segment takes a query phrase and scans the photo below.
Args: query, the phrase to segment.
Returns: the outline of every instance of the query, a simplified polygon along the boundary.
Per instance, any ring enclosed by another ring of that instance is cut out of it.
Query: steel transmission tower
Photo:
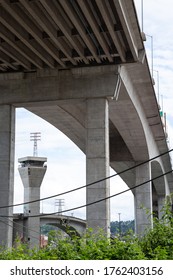
[[[58,205],[58,214],[61,215],[62,215],[63,206],[65,205],[64,199],[55,199],[55,209]]]
[[[41,140],[41,132],[32,132],[34,133],[30,133],[30,141],[34,141],[33,152],[33,156],[36,157],[38,156],[38,151],[37,142]]]

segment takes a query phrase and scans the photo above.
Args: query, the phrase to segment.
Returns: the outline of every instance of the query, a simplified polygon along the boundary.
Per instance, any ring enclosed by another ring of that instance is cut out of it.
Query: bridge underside
[[[117,66],[99,66],[90,68],[80,68],[61,71],[55,70],[23,74],[19,73],[8,75],[9,79],[1,75],[1,119],[7,120],[0,125],[3,132],[8,126],[8,131],[3,134],[3,143],[9,142],[12,146],[5,148],[12,156],[11,149],[14,144],[12,130],[14,134],[14,107],[23,107],[43,118],[66,134],[86,155],[86,182],[91,183],[109,176],[109,165],[117,172],[119,172],[167,151],[167,144],[150,76],[146,59],[143,64],[123,65],[120,70]],[[171,170],[169,154],[158,160],[159,165],[149,163],[122,174],[122,178],[130,188],[142,183],[144,187],[133,191],[135,199],[136,232],[141,233],[148,226],[153,225],[146,217],[145,210],[140,208],[143,203],[152,214],[152,190],[151,177]],[[109,231],[110,216],[109,209],[109,200],[102,200],[109,195],[109,181],[107,180],[87,188],[87,204],[93,204],[86,209],[88,226],[93,228],[100,227]],[[171,174],[165,180],[152,183],[157,195],[153,192],[156,206],[161,209],[166,192],[171,186],[172,179]],[[3,153],[2,158],[2,176],[7,184],[5,177],[8,173],[4,173],[4,163],[7,157]],[[121,81],[119,91],[115,91],[119,80]],[[8,198],[9,189],[5,189]],[[102,202],[94,204],[100,198]],[[12,201],[5,203],[12,205]],[[8,164],[12,167],[10,159]],[[14,182],[10,181],[11,187]]]
[[[108,136],[110,160],[110,165],[116,172],[120,172],[139,163],[143,162],[166,151],[167,147],[165,135],[159,113],[157,102],[153,92],[149,73],[147,71],[147,65],[146,60],[142,66],[141,64],[130,66],[122,66],[119,75],[115,68],[115,77],[107,81],[104,74],[104,88],[101,80],[102,74],[97,72],[92,74],[92,87],[86,88],[86,81],[82,79],[85,71],[73,73],[73,86],[70,81],[71,77],[66,78],[69,84],[63,90],[64,95],[70,95],[70,99],[58,100],[53,103],[47,104],[47,101],[40,104],[30,102],[26,108],[55,126],[68,136],[87,156],[88,152],[87,143],[88,145],[88,127],[87,123],[88,117],[88,105],[89,99],[93,101],[98,110],[94,111],[93,117],[102,118],[101,114],[97,116],[98,111],[103,111],[105,107],[100,108],[99,101],[106,98],[108,105],[108,114],[109,112],[108,125],[109,129]],[[131,189],[137,184],[139,184],[161,175],[165,172],[171,170],[168,159],[170,155],[166,155],[161,159],[157,159],[152,165],[147,168],[146,166],[137,174],[137,169],[133,169],[120,175],[123,179]],[[167,184],[163,177],[159,179],[149,183],[148,190],[146,193],[148,204],[144,203],[147,208],[151,210],[155,209],[155,213],[159,216],[165,195],[169,193],[166,189]],[[136,200],[135,207],[139,213],[135,215],[141,217],[141,207],[145,194],[139,193],[135,189],[133,192]],[[98,180],[109,175],[108,170],[98,176],[94,176],[90,182]],[[117,100],[114,90],[118,81],[118,74],[121,81],[119,92]],[[144,226],[140,228],[136,228],[136,232],[143,232]],[[91,142],[93,146],[93,152],[99,142],[98,138],[95,145]],[[86,75],[90,85],[90,75],[87,70]],[[78,90],[77,99],[75,92],[75,86]],[[134,84],[137,91],[137,97],[134,92]],[[167,179],[168,181],[172,179],[170,174]],[[143,80],[137,77],[143,75]],[[143,180],[141,173],[145,174]],[[74,82],[77,76],[78,82]],[[146,169],[149,173],[145,175]],[[99,196],[94,198],[98,200]],[[152,195],[152,187],[153,189],[153,198]],[[148,221],[144,222],[148,225]]]
[[[161,120],[150,73],[145,55],[145,50],[140,31],[133,0],[84,0],[59,0],[55,1],[43,0],[34,1],[18,0],[0,0],[0,146],[0,175],[2,184],[0,188],[0,205],[8,205],[13,203],[14,167],[15,107],[23,107],[43,118],[66,134],[86,155],[87,177],[87,184],[109,175],[109,165],[118,172],[168,151],[165,134]],[[120,175],[130,188],[137,184],[143,183],[144,187],[134,191],[135,199],[135,212],[137,224],[136,231],[141,233],[147,225],[151,226],[152,221],[147,221],[141,207],[142,201],[152,213],[152,186],[150,181],[151,177],[171,170],[169,153],[156,162],[143,165],[130,172]],[[94,205],[95,201],[109,196],[109,180],[87,188],[87,203],[93,204],[87,210],[89,226],[94,227],[98,226],[104,228],[108,233],[109,223],[109,200],[103,201]],[[172,174],[168,174],[164,179],[153,182],[153,196],[155,200],[163,201],[163,196],[173,190],[173,183]],[[0,239],[10,247],[12,230],[4,223],[1,228]],[[0,210],[0,215],[12,216],[12,208],[5,208]]]
[[[54,68],[66,69],[73,67],[80,67],[107,64],[114,64],[129,63],[140,60],[143,52],[143,45],[139,36],[135,36],[139,33],[139,26],[135,19],[137,18],[133,1],[95,0],[92,1],[88,0],[83,1],[79,0],[59,0],[55,1],[43,0],[34,1],[8,0],[0,0],[0,20],[1,24],[0,29],[0,72],[19,71],[36,71],[37,69]]]
[[[136,96],[129,94],[129,89],[125,83],[126,78],[123,72],[120,74],[121,78],[121,84],[117,101],[115,98],[115,90],[117,82],[118,72],[118,68],[107,66],[107,70],[111,73],[112,77],[106,78],[106,71],[104,74],[103,84],[102,81],[102,68],[98,67],[93,69],[98,69],[98,77],[96,70],[91,73],[87,71],[67,73],[65,81],[66,86],[61,89],[63,92],[63,98],[59,97],[59,100],[51,101],[51,95],[52,85],[50,85],[50,90],[47,86],[43,95],[50,100],[45,102],[29,102],[27,97],[27,103],[16,103],[16,106],[22,106],[47,121],[60,130],[68,137],[86,154],[86,132],[87,100],[92,99],[107,98],[109,106],[109,135],[110,157],[110,165],[116,172],[120,172],[125,169],[132,166],[136,163],[145,161],[159,153],[164,153],[167,149],[166,139],[161,120],[156,99],[148,70],[146,60],[143,65],[139,64],[133,64],[133,66],[124,66],[128,73],[128,78],[135,89],[139,99],[139,103],[136,102]],[[145,120],[149,125],[149,127],[154,136],[154,141],[156,141],[158,146],[158,151],[153,151],[149,144],[149,140],[146,135],[143,125],[143,115],[139,116],[138,104],[144,108]],[[130,173],[120,175],[129,187],[135,185],[135,175],[133,170]],[[169,170],[170,166],[168,156],[163,157],[165,170]],[[86,81],[83,78],[83,74],[87,76]],[[74,83],[77,78],[77,84]],[[140,80],[141,75],[144,77]],[[89,84],[89,88],[85,86]],[[32,87],[31,91],[35,90]],[[50,99],[48,96],[50,93]]]

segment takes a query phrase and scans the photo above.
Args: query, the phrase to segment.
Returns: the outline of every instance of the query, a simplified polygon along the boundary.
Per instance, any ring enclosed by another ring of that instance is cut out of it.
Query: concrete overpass
[[[0,0],[0,111],[0,170],[1,181],[0,194],[0,206],[12,204],[13,198],[13,188],[15,132],[15,108],[23,107],[38,115],[52,124],[66,134],[86,155],[86,179],[87,183],[109,176],[109,166],[118,172],[139,163],[143,162],[168,150],[165,133],[161,119],[146,56],[142,38],[133,1],[117,0],[76,0],[72,1],[64,0],[53,1],[43,0],[38,1],[14,0]],[[152,226],[152,218],[148,220],[145,212],[141,207],[141,203],[148,209],[151,214],[154,204],[159,214],[165,196],[173,191],[173,183],[172,172],[153,183],[149,182],[134,191],[135,205],[136,233],[142,233],[147,226]],[[143,165],[130,172],[124,173],[122,177],[129,187],[145,182],[172,169],[169,154]],[[109,200],[87,207],[87,222],[89,227],[95,228],[100,227],[109,232],[110,215]],[[109,180],[88,187],[86,192],[87,204],[109,195]],[[0,235],[1,239],[10,246],[11,242],[12,230],[3,224]],[[12,215],[12,208],[0,209],[0,216],[7,215]]]
[[[86,227],[86,221],[75,217],[64,215],[45,215],[47,214],[40,216],[40,227],[43,225],[47,224],[52,225],[60,229],[66,233],[70,235],[76,235],[81,236],[85,233]],[[13,217],[13,241],[15,240],[16,236],[21,236],[26,242],[27,240],[27,235],[28,237],[27,228],[27,216],[26,216],[22,214],[14,214]],[[31,237],[32,239],[36,239],[35,243],[39,243],[40,231],[38,232],[32,229],[31,233]]]

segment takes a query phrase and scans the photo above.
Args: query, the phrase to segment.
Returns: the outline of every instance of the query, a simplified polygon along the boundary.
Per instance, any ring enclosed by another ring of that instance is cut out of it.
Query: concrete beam
[[[102,97],[113,97],[116,86],[117,78],[117,66],[99,66],[101,67],[85,68],[79,68],[61,71],[41,70],[33,73],[23,74],[23,79],[20,74],[14,76],[5,74],[1,74],[0,78],[1,96],[0,100],[0,104],[14,104],[19,107],[24,105],[38,102],[42,101],[43,102],[72,99],[72,100],[89,98]]]

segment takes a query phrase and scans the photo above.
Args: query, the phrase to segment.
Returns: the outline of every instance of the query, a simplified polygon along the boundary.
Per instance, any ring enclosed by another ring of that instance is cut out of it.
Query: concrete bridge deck
[[[64,215],[47,215],[41,214],[40,221],[40,227],[43,225],[47,224],[52,225],[60,229],[66,233],[70,235],[77,234],[75,235],[81,236],[85,233],[87,225],[85,220],[70,216]],[[22,214],[14,214],[13,217],[13,239],[17,238],[15,237],[17,236],[21,236],[25,240],[26,240],[27,234],[27,228],[26,223],[27,217]],[[40,231],[35,233],[34,228],[32,232],[31,230],[31,238],[34,238],[39,240],[40,235]]]
[[[45,68],[60,68],[65,69],[73,67],[79,67],[106,64],[115,64],[139,61],[143,52],[143,45],[139,36],[135,36],[139,31],[133,0],[126,1],[102,0],[77,0],[73,1],[65,0],[52,1],[46,0],[35,1],[19,0],[0,0],[0,65],[0,72],[19,71],[32,71]]]

